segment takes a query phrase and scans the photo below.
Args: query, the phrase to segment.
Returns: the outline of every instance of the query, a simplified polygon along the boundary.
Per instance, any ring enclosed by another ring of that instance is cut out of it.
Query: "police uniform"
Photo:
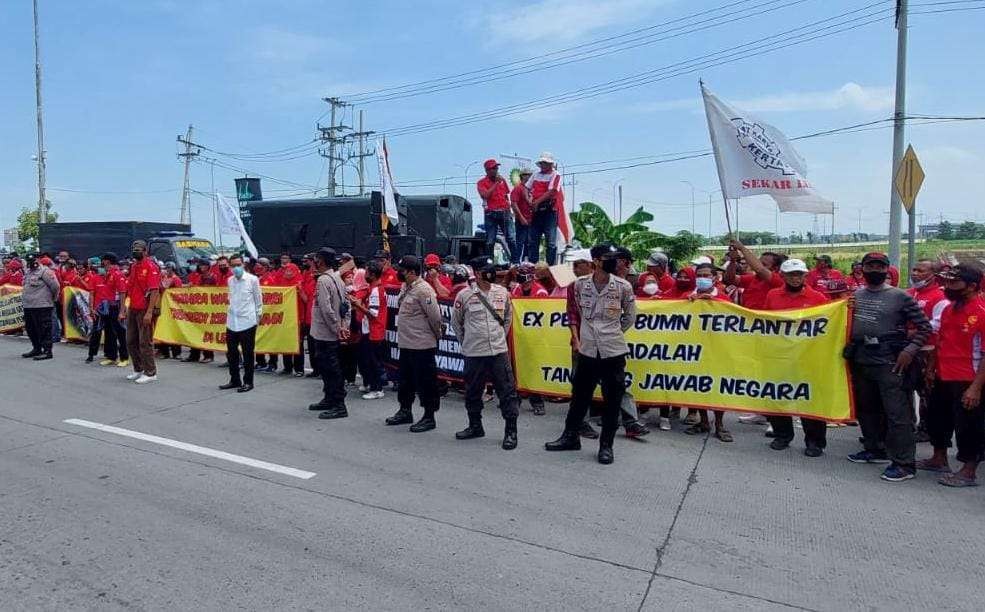
[[[600,462],[610,463],[612,459],[612,445],[618,424],[621,404],[625,389],[625,366],[628,349],[624,334],[631,326],[636,312],[634,292],[630,282],[609,273],[609,278],[601,288],[597,287],[593,276],[578,277],[569,298],[569,309],[576,311],[580,342],[578,358],[578,372],[572,383],[572,401],[567,415],[564,432],[559,439],[546,445],[547,450],[576,450],[580,448],[579,430],[590,407],[595,388],[601,385],[604,402],[599,457]]]
[[[516,447],[516,423],[519,410],[519,402],[508,352],[507,336],[512,316],[510,297],[507,289],[499,285],[492,284],[484,291],[476,284],[462,290],[455,299],[451,322],[464,356],[465,402],[469,423],[466,429],[455,434],[457,439],[470,439],[484,436],[481,419],[483,407],[482,396],[487,382],[492,382],[499,400],[499,407],[506,423],[503,448],[509,450]]]
[[[413,422],[412,407],[416,394],[425,413],[421,421],[430,421],[430,427],[412,428],[413,431],[425,431],[433,428],[434,413],[438,411],[440,404],[437,380],[436,353],[438,341],[442,335],[442,322],[435,292],[427,282],[419,278],[409,285],[404,284],[398,298],[397,340],[400,352],[399,367],[398,412],[387,420],[387,424],[395,425]]]

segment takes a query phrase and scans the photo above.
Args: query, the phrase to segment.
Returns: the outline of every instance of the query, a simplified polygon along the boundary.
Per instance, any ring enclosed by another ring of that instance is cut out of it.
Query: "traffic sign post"
[[[897,193],[903,206],[908,214],[907,277],[909,280],[915,260],[916,208],[916,198],[924,180],[925,175],[911,144],[909,145],[896,171],[894,182]]]

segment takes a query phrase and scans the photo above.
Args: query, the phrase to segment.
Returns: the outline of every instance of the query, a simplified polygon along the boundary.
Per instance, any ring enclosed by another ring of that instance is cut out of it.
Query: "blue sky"
[[[177,222],[182,171],[174,137],[194,123],[197,140],[218,151],[250,153],[282,149],[313,139],[316,119],[327,110],[321,96],[350,94],[492,66],[652,25],[730,3],[726,0],[555,0],[462,2],[357,2],[229,0],[41,0],[49,188],[81,190],[48,193],[63,220],[139,219]],[[471,125],[391,138],[390,147],[396,183],[449,176],[447,191],[462,193],[466,165],[490,156],[515,152],[529,157],[549,149],[566,165],[707,148],[709,139],[696,84],[699,76],[723,99],[757,113],[791,136],[885,118],[892,114],[896,36],[890,20],[776,52],[604,96]],[[678,62],[868,5],[871,1],[804,0],[786,8],[754,9],[762,1],[739,3],[735,9],[758,13],[752,18],[592,60],[431,95],[365,105],[367,128],[379,131],[529,101]],[[985,54],[985,10],[921,15],[911,17],[908,112],[938,115],[985,115],[985,84],[980,75]],[[3,3],[0,40],[0,226],[11,226],[20,207],[36,204],[34,96],[31,2]],[[886,231],[892,132],[888,128],[798,142],[819,192],[837,202],[836,231]],[[626,212],[641,203],[656,216],[655,228],[668,233],[691,227],[689,180],[697,187],[696,231],[724,232],[724,216],[717,201],[709,212],[706,190],[718,189],[713,160],[705,158],[576,177],[575,198],[612,206],[613,183],[622,183]],[[985,220],[985,122],[915,126],[907,131],[928,175],[918,203],[926,222],[939,218]],[[293,183],[325,187],[324,159],[313,155],[278,163],[216,159]],[[742,229],[775,229],[775,207],[767,197],[743,200],[740,217]],[[212,237],[209,199],[195,196],[192,216],[196,231]],[[789,214],[780,219],[781,232],[812,229],[812,216]],[[194,189],[210,191],[210,167],[196,163],[191,169]],[[234,172],[215,168],[216,188],[231,195]],[[263,181],[267,197],[297,192],[300,188]],[[442,187],[405,187],[407,193],[438,192]],[[376,182],[375,160],[369,159],[369,183]],[[347,167],[343,182],[355,184],[355,171]],[[470,180],[478,178],[478,163],[468,168]]]

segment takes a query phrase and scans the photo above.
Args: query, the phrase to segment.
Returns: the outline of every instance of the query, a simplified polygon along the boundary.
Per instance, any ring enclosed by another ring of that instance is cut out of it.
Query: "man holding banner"
[[[624,333],[632,326],[636,310],[633,287],[630,283],[614,274],[617,268],[617,249],[610,245],[597,245],[592,248],[591,258],[601,262],[590,276],[578,278],[569,299],[569,312],[576,316],[568,320],[572,346],[578,354],[578,371],[572,383],[572,400],[562,434],[557,440],[544,444],[547,451],[581,450],[579,431],[590,407],[595,388],[601,385],[604,403],[598,460],[602,464],[610,464],[614,462],[613,443],[618,424],[622,398],[625,391],[625,367],[628,348]]]

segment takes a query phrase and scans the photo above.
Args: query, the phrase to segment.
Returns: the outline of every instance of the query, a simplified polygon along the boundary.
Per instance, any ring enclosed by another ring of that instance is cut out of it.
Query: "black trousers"
[[[353,344],[345,343],[340,345],[339,350],[339,358],[344,381],[348,383],[354,383],[358,367],[359,352],[359,348],[358,344]]]
[[[227,350],[226,354],[231,383],[253,385],[254,381],[255,347],[255,342],[257,327],[253,326],[245,330],[239,331],[226,330],[226,342]],[[241,357],[243,366],[243,378],[240,377],[240,369]]]
[[[315,339],[310,334],[310,326],[304,325],[302,328],[303,332],[302,337],[307,346],[308,360],[311,365],[313,374],[318,376],[319,372],[317,362],[314,357],[315,351]],[[304,351],[304,346],[302,346],[300,350]]]
[[[955,438],[957,445],[957,459],[962,462],[980,462],[985,460],[985,400],[972,410],[965,409],[961,401],[962,396],[971,382],[955,381],[943,381],[937,380],[931,392],[927,426],[932,445],[937,451],[951,447],[952,434]]]
[[[126,330],[122,322],[119,318],[119,306],[110,306],[106,315],[100,315],[100,321],[104,336],[104,354],[107,359],[116,360],[125,360],[129,359],[129,355],[126,340]]]
[[[97,315],[88,338],[88,357],[94,357],[98,354],[100,345],[103,337],[104,336],[102,322],[99,316]]]
[[[364,386],[368,387],[370,391],[382,391],[385,377],[384,366],[384,361],[385,342],[381,341],[371,342],[368,335],[363,335],[360,340],[359,351],[360,370]]]
[[[175,345],[163,343],[156,343],[155,348],[163,355],[172,358],[179,358],[181,354],[182,348],[180,345]]]
[[[296,373],[304,373],[304,339],[306,334],[304,326],[299,327],[299,328],[299,351],[297,355],[289,355],[285,354],[283,357],[284,369],[286,371],[292,371]],[[276,364],[275,360],[272,364]]]
[[[566,418],[565,427],[566,431],[572,433],[578,432],[591,406],[592,397],[597,386],[601,386],[604,404],[602,414],[602,429],[600,442],[611,444],[618,426],[622,399],[625,392],[625,356],[607,358],[589,357],[579,353],[577,361],[577,372],[573,379],[571,404]]]
[[[911,466],[915,465],[915,440],[913,426],[912,392],[905,388],[902,377],[892,372],[892,365],[865,365],[852,363],[851,368],[857,416],[862,433],[864,449],[877,452],[885,451],[893,462],[900,465]]]
[[[826,422],[820,420],[804,418],[802,416],[801,423],[804,431],[805,445],[809,447],[814,446],[822,449],[826,448],[826,437],[827,427]],[[775,434],[775,439],[781,440],[788,443],[792,442],[795,436],[793,422],[793,418],[788,416],[768,416],[767,418]]]
[[[198,361],[200,357],[204,356],[207,359],[214,359],[214,353],[211,351],[205,351],[195,348],[190,348],[188,358],[192,361]]]
[[[322,403],[331,408],[345,408],[345,392],[339,359],[339,341],[322,341],[316,339],[314,360],[321,375],[323,383],[323,398]]]
[[[436,348],[419,350],[401,348],[399,360],[399,378],[398,401],[401,410],[411,411],[416,395],[427,416],[436,412],[440,409],[440,397],[438,393],[437,369],[435,360]]]
[[[43,308],[24,308],[23,311],[25,329],[30,340],[34,351],[45,352],[50,352],[52,348],[52,325],[53,307],[45,307]]]
[[[497,355],[476,357],[464,356],[465,400],[466,410],[470,417],[480,417],[484,406],[482,399],[486,384],[491,382],[496,392],[501,413],[504,419],[517,419],[519,411],[519,401],[508,353],[502,353]]]

